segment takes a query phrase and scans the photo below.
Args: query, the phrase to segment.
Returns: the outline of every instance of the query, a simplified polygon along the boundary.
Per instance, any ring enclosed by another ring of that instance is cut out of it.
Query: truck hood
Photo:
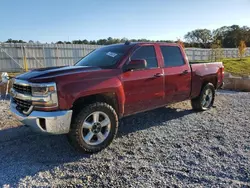
[[[29,80],[38,79],[52,77],[62,76],[67,74],[73,74],[83,72],[87,72],[100,70],[102,69],[98,67],[80,66],[65,66],[61,67],[52,67],[46,68],[36,69],[20,75],[16,77],[17,79],[31,81]]]

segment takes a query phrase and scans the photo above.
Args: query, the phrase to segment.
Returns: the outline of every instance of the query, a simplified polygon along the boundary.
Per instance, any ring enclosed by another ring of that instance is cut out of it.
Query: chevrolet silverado
[[[67,134],[71,144],[81,151],[91,153],[100,151],[109,145],[117,133],[119,121],[123,117],[145,111],[165,106],[169,104],[186,100],[190,100],[194,110],[201,111],[207,110],[213,106],[215,95],[215,90],[223,85],[224,69],[222,62],[200,63],[190,64],[183,48],[176,44],[162,43],[133,43],[127,42],[124,44],[119,44],[104,46],[95,50],[77,62],[74,66],[54,67],[44,68],[33,70],[18,76],[13,80],[13,86],[11,89],[11,101],[10,108],[12,112],[21,122],[42,133],[59,134]]]

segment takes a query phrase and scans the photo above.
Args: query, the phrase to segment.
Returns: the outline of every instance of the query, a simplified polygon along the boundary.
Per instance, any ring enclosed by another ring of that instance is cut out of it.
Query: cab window
[[[182,54],[179,47],[175,46],[160,46],[164,61],[165,68],[166,67],[174,67],[181,66],[185,64]]]
[[[156,59],[156,54],[154,46],[143,46],[137,49],[136,50],[131,57],[131,60],[145,59],[147,63],[147,68],[154,68],[158,67],[157,58]]]

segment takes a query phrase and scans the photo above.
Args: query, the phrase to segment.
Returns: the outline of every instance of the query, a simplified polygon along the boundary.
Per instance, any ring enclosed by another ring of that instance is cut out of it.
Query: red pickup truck
[[[68,134],[69,142],[82,151],[91,153],[100,151],[111,143],[117,132],[119,119],[126,116],[153,109],[165,106],[169,104],[190,99],[194,110],[208,110],[213,104],[215,96],[215,90],[223,85],[224,72],[224,68],[221,62],[189,64],[188,59],[183,49],[176,44],[160,43],[133,43],[127,42],[124,44],[118,44],[105,46],[95,50],[77,62],[74,66],[56,67],[46,68],[33,70],[18,76],[13,81],[13,86],[11,90],[11,110],[16,117],[25,124],[40,132],[55,134]]]

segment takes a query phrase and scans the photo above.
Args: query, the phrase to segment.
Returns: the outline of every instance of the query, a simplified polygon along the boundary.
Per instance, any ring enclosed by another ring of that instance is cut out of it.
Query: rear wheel
[[[191,100],[191,103],[194,110],[203,111],[207,110],[213,106],[215,95],[215,89],[213,85],[214,84],[209,83],[203,87],[199,96]]]
[[[68,136],[70,143],[77,149],[86,153],[92,153],[97,152],[107,147],[111,143],[117,132],[118,126],[118,118],[116,113],[114,109],[109,105],[105,103],[101,103],[97,102],[98,103],[91,104],[85,107],[78,113],[74,119],[72,119],[71,129]]]

